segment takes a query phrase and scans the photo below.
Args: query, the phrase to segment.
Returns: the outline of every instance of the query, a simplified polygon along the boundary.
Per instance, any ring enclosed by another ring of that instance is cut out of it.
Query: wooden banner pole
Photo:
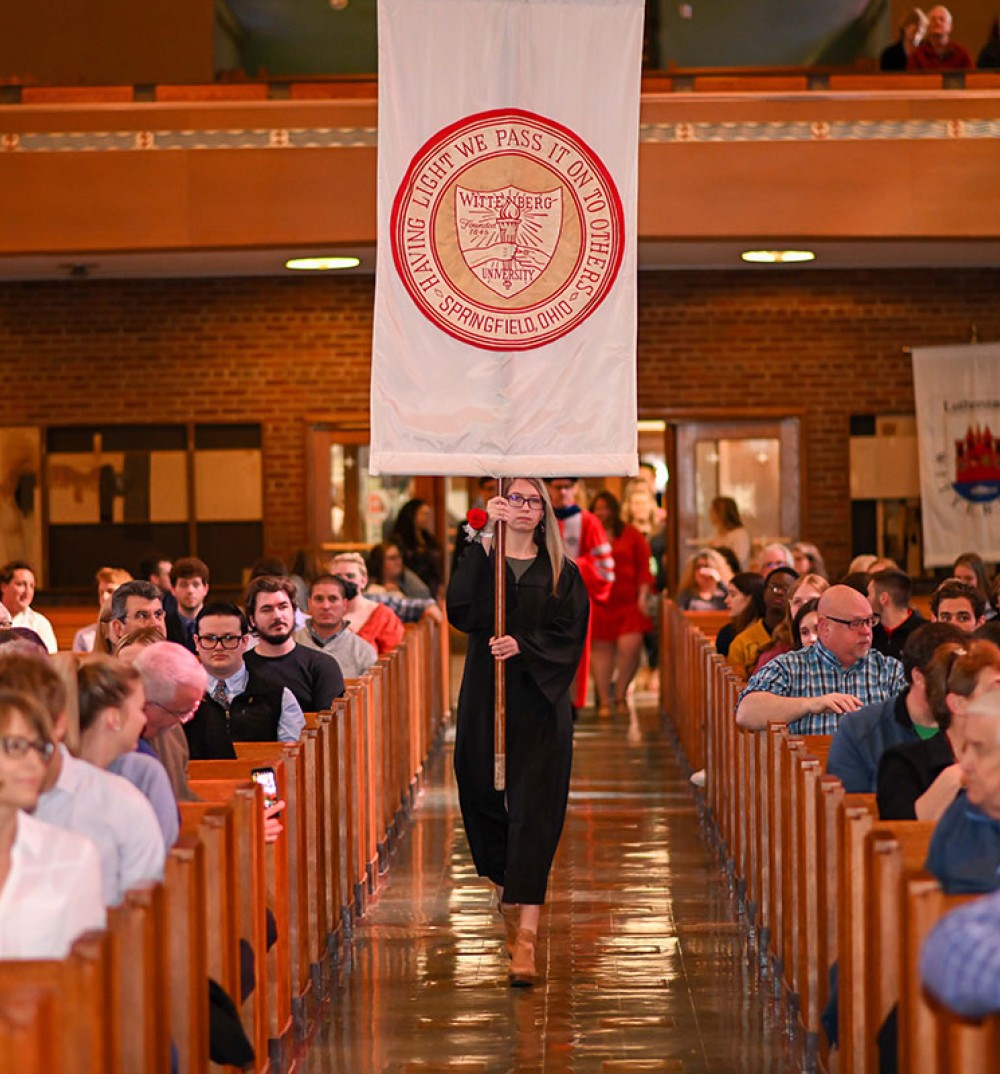
[[[496,790],[503,791],[506,785],[506,691],[505,661],[495,657],[494,718],[494,785]],[[494,535],[495,567],[494,636],[499,637],[505,633],[505,603],[506,559],[505,552],[505,523],[497,521]],[[503,478],[498,478],[498,495],[503,495]]]

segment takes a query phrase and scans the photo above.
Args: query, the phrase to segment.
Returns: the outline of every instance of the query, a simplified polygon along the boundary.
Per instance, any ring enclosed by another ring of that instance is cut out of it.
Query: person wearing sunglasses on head
[[[901,663],[872,649],[872,630],[878,619],[865,596],[849,586],[833,585],[820,597],[818,608],[818,641],[810,647],[779,656],[755,673],[739,697],[736,712],[737,725],[750,730],[765,730],[770,722],[787,723],[793,734],[832,734],[844,715],[900,692],[905,686]]]

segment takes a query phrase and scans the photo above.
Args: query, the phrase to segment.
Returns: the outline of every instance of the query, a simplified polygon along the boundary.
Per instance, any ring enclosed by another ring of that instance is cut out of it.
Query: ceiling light
[[[322,257],[295,258],[286,261],[285,266],[289,270],[310,271],[321,271],[340,270],[356,268],[360,265],[360,258],[348,256]]]
[[[815,259],[815,253],[807,250],[748,250],[741,253],[741,259],[746,262],[766,264],[782,264],[808,262]]]

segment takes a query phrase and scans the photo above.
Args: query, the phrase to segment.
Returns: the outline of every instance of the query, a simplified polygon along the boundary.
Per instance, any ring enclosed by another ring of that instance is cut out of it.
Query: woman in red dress
[[[650,567],[650,549],[646,540],[635,526],[623,522],[617,497],[605,490],[597,494],[590,508],[603,525],[611,542],[615,565],[615,579],[610,597],[604,605],[594,603],[592,619],[592,669],[598,715],[606,716],[611,714],[612,688],[618,711],[628,713],[627,693],[640,661],[644,633],[652,629],[652,622],[644,609],[653,584],[653,577]]]

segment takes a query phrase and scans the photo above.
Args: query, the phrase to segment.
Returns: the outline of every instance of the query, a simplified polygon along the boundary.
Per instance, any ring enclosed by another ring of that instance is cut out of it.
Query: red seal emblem
[[[595,153],[568,128],[533,113],[510,109],[472,115],[438,132],[416,153],[394,199],[390,228],[392,252],[399,277],[419,310],[444,332],[473,346],[497,351],[526,350],[550,343],[578,327],[602,302],[615,281],[624,253],[624,213],[613,179]]]

